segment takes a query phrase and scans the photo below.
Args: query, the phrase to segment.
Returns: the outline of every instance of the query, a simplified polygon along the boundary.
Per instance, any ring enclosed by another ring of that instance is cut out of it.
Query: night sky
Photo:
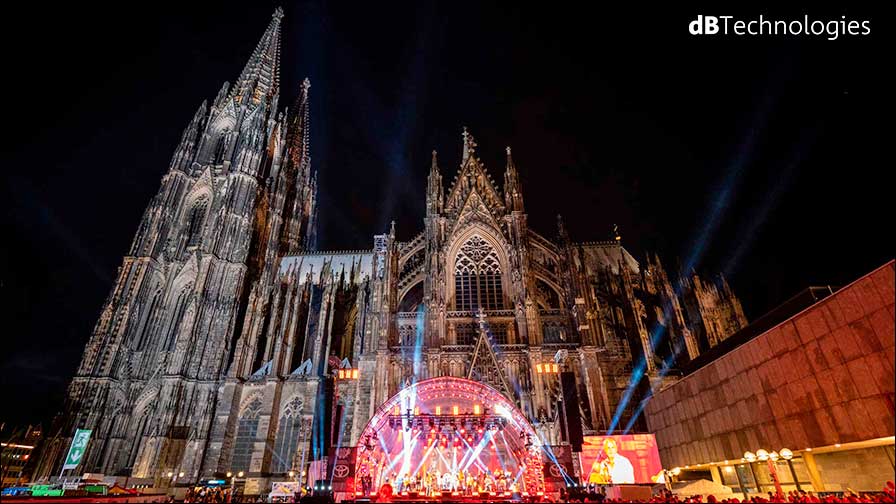
[[[556,235],[556,215],[562,213],[573,240],[606,240],[617,223],[625,246],[640,260],[645,251],[658,252],[671,272],[680,261],[702,273],[725,272],[752,320],[809,285],[843,285],[891,259],[894,251],[888,216],[892,205],[892,137],[891,86],[884,90],[893,55],[885,53],[886,19],[868,10],[809,11],[816,18],[847,16],[872,19],[872,36],[845,40],[762,38],[694,38],[686,26],[698,13],[793,16],[804,13],[762,10],[714,12],[682,7],[658,8],[630,1],[626,10],[578,13],[559,3],[536,2],[531,10],[462,3],[321,2],[284,3],[281,105],[291,104],[305,75],[312,80],[312,162],[320,177],[320,249],[372,248],[372,238],[396,219],[399,239],[408,240],[423,228],[425,182],[432,148],[438,150],[444,178],[450,182],[461,158],[461,128],[467,125],[479,144],[478,153],[497,181],[503,181],[504,147],[510,145],[521,176],[530,226],[548,238]],[[62,397],[147,203],[156,192],[182,131],[203,99],[212,99],[225,80],[235,80],[265,28],[276,5],[257,2],[165,5],[155,2],[104,7],[77,2],[55,7],[35,2],[5,12],[4,102],[9,144],[4,150],[2,275],[3,345],[0,360],[4,420],[16,423],[46,421],[61,407]]]

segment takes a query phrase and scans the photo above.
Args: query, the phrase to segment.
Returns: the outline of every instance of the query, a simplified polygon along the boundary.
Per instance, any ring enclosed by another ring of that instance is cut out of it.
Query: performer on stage
[[[506,489],[506,476],[502,470],[498,469],[496,472],[496,485],[497,491],[503,493]]]
[[[430,470],[426,472],[425,478],[424,491],[426,496],[433,496],[433,482],[434,476],[431,467]]]
[[[605,438],[603,445],[604,457],[599,457],[593,462],[589,478],[589,483],[605,484],[609,483],[618,484],[630,484],[635,482],[633,466],[628,458],[618,453],[618,449],[617,442],[612,438]]]

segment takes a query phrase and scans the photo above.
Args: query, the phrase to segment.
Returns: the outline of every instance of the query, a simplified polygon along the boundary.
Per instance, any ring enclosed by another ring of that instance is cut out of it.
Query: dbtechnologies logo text
[[[789,36],[824,37],[828,40],[833,41],[845,36],[868,36],[871,32],[870,20],[852,20],[843,15],[840,19],[827,20],[812,19],[806,14],[802,19],[784,20],[776,20],[768,19],[761,15],[756,18],[741,19],[734,16],[720,16],[698,15],[689,24],[689,31],[691,35],[754,36]]]

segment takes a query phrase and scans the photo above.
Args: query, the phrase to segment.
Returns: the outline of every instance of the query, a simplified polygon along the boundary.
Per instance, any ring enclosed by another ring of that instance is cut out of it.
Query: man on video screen
[[[593,462],[589,476],[589,483],[602,484],[630,484],[635,483],[634,473],[634,469],[628,458],[618,453],[618,446],[616,441],[612,438],[606,438],[603,443],[603,450]]]

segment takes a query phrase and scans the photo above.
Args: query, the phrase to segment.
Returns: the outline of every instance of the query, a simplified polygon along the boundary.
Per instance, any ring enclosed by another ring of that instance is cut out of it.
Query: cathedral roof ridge
[[[585,241],[577,243],[577,245],[588,246],[622,246],[618,241],[612,240],[593,240],[589,241]]]
[[[342,249],[340,250],[309,251],[300,254],[296,254],[292,257],[309,256],[348,255],[372,254],[374,249]]]

